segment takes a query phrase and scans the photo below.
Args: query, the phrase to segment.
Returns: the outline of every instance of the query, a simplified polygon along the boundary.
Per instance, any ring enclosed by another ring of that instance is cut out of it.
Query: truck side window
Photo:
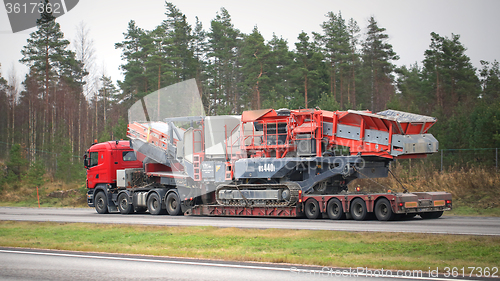
[[[137,160],[133,151],[124,151],[123,154],[123,161],[135,161]]]
[[[98,165],[98,152],[90,152],[89,163],[89,168],[94,166]]]

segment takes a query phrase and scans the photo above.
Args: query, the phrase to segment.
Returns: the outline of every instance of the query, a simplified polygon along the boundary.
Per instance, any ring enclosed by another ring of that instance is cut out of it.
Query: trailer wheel
[[[419,213],[419,214],[422,218],[423,219],[436,219],[441,217],[443,213],[443,211],[437,211],[433,212]]]
[[[105,194],[101,191],[102,192],[98,192],[96,196],[95,194],[95,207],[96,211],[100,214],[104,214],[108,213],[107,203],[107,199]]]
[[[379,221],[388,221],[394,219],[395,215],[392,210],[392,208],[390,202],[385,198],[380,198],[375,205],[375,215]]]
[[[118,197],[118,208],[121,214],[128,214],[133,213],[134,209],[132,204],[129,204],[129,196],[125,193],[121,193]]]
[[[147,201],[148,211],[149,209],[150,214],[155,215],[159,215],[164,213],[164,209],[162,209],[160,197],[156,193],[152,193],[149,197]]]
[[[352,201],[350,209],[350,213],[353,219],[358,220],[356,221],[361,221],[366,219],[368,214],[365,201],[359,198],[357,198]]]
[[[180,200],[178,196],[175,192],[172,192],[168,194],[166,201],[166,205],[167,213],[172,216],[175,216],[180,215],[181,211],[181,204]]]
[[[305,214],[308,219],[317,219],[319,216],[321,212],[320,211],[319,204],[315,199],[311,198],[312,199],[307,200],[305,204]]]
[[[345,218],[345,214],[341,203],[337,198],[334,198],[330,200],[327,205],[327,214],[330,219],[335,220],[340,220]]]

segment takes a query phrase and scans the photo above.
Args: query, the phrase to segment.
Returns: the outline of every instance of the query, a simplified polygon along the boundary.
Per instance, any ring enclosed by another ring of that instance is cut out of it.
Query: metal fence
[[[410,168],[420,165],[424,165],[429,170],[449,171],[465,169],[469,169],[474,167],[478,167],[486,169],[493,169],[498,171],[499,164],[498,153],[499,148],[478,148],[476,149],[440,149],[438,153],[433,154],[421,159],[415,159],[397,160],[396,163]]]

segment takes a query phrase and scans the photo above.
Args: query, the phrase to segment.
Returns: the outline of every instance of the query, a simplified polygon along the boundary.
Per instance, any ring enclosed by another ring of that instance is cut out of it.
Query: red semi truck
[[[356,220],[363,220],[374,214],[377,219],[384,221],[406,216],[418,215],[424,219],[439,218],[443,212],[452,208],[451,194],[444,192],[402,192],[366,193],[359,190],[348,192],[348,184],[359,178],[388,177],[389,163],[395,159],[420,158],[438,150],[438,141],[426,131],[436,122],[435,118],[392,110],[387,110],[376,114],[366,111],[328,111],[316,109],[288,110],[289,109],[244,111],[241,116],[198,116],[165,118],[161,121],[144,120],[129,123],[128,130],[129,141],[113,141],[93,144],[85,154],[84,160],[87,171],[87,203],[99,213],[118,211],[123,214],[146,211],[151,214],[229,216],[296,217],[305,215],[309,219],[324,217],[336,220],[349,216]],[[342,149],[348,155],[340,155]]]

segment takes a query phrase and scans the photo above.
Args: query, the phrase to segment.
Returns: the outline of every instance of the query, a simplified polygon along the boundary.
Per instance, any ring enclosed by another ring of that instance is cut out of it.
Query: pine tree
[[[315,38],[319,43],[326,59],[328,63],[329,75],[330,94],[333,95],[333,99],[337,102],[337,93],[340,92],[340,105],[344,106],[344,94],[345,88],[344,84],[348,77],[347,64],[351,52],[349,42],[349,35],[345,21],[342,17],[341,12],[337,15],[332,12],[328,12],[326,16],[329,19],[321,24],[323,30],[323,34],[315,34]]]
[[[122,49],[122,60],[126,62],[120,66],[124,73],[124,80],[117,82],[123,92],[123,98],[129,106],[141,97],[145,95],[149,92],[147,78],[145,72],[146,68],[147,54],[144,49],[144,41],[146,37],[145,31],[141,28],[137,26],[134,20],[131,20],[128,24],[128,28],[124,35],[124,41],[115,44],[115,49]]]
[[[432,101],[428,99],[425,95],[422,95],[423,88],[423,84],[421,76],[421,69],[417,64],[400,67],[394,70],[397,74],[396,84],[399,92],[399,103],[402,108],[399,108],[400,110],[416,113],[420,113],[426,115],[432,115],[433,106],[432,105]],[[398,108],[390,107],[393,109],[398,109]]]
[[[239,80],[238,73],[239,63],[238,58],[238,54],[241,37],[239,29],[235,29],[231,21],[231,17],[229,13],[225,8],[221,8],[220,12],[218,12],[214,20],[211,21],[211,28],[208,34],[208,55],[209,62],[207,74],[210,78],[209,81],[210,103],[208,107],[208,115],[214,115],[228,113],[239,106],[234,104],[235,100],[239,101],[237,86]]]
[[[369,80],[365,82],[369,83],[370,87],[369,87],[371,110],[376,111],[383,109],[387,101],[390,99],[394,92],[392,85],[393,79],[392,73],[394,66],[391,61],[400,59],[393,50],[391,44],[387,43],[388,35],[384,33],[387,29],[379,27],[373,16],[369,20],[367,35],[367,37],[363,44],[363,60],[365,65],[365,69],[368,70]]]
[[[9,103],[8,94],[8,89],[9,87],[6,80],[2,76],[1,67],[0,63],[0,120],[9,120],[10,107]],[[0,140],[8,144],[9,140],[8,132],[9,126],[7,122],[0,122]],[[2,152],[0,152],[0,156],[4,156],[3,153],[5,150]]]
[[[357,104],[356,99],[356,75],[360,61],[359,60],[359,55],[357,51],[358,46],[359,42],[359,38],[360,34],[359,33],[361,30],[358,25],[356,21],[351,17],[348,24],[347,31],[349,35],[350,57],[348,63],[350,66],[350,78],[348,88],[348,103],[352,108],[356,108]]]
[[[163,43],[163,47],[165,50],[166,57],[168,62],[170,75],[172,80],[167,84],[171,84],[192,78],[194,78],[196,74],[196,62],[193,54],[192,47],[193,41],[192,28],[187,22],[186,16],[180,12],[178,8],[170,2],[166,2],[166,13],[167,19],[163,21],[162,26],[165,31],[166,39]]]
[[[296,48],[295,57],[295,66],[294,75],[298,85],[303,84],[298,87],[303,94],[305,108],[308,108],[317,103],[322,92],[324,92],[324,87],[325,83],[321,80],[323,71],[322,64],[323,56],[315,43],[309,40],[309,36],[305,32],[301,32],[298,37],[299,42],[295,43]]]
[[[31,69],[31,73],[36,73],[39,94],[41,93],[45,104],[44,109],[44,129],[42,133],[42,147],[47,141],[45,133],[51,131],[50,124],[54,122],[49,105],[51,101],[51,96],[54,91],[50,89],[56,85],[61,75],[67,59],[72,52],[66,49],[70,42],[64,39],[64,36],[60,29],[60,24],[55,22],[55,17],[46,11],[50,9],[44,9],[44,13],[41,14],[41,18],[37,20],[37,30],[31,33],[26,46],[24,46],[21,52],[24,57],[19,61],[25,64]],[[48,0],[45,0],[45,5],[48,5]]]
[[[459,103],[467,103],[474,102],[480,94],[480,87],[479,80],[476,75],[476,70],[472,65],[468,56],[465,55],[466,48],[459,42],[460,35],[452,34],[452,38],[443,37],[433,32],[432,31],[430,49],[426,50],[424,56],[424,62],[423,77],[427,86],[426,94],[433,95],[437,106],[442,109],[447,116],[453,113],[455,105]]]
[[[269,81],[269,93],[264,93],[263,108],[272,108],[293,107],[287,103],[291,98],[291,93],[293,92],[292,77],[291,73],[294,64],[293,59],[294,55],[292,51],[290,51],[286,40],[282,38],[278,38],[274,33],[272,38],[267,44],[270,52],[268,60],[268,67],[267,74]]]
[[[248,94],[248,99],[252,101],[251,106],[252,109],[261,109],[262,102],[261,95],[262,89],[265,92],[269,92],[269,78],[267,73],[268,67],[268,61],[270,54],[269,47],[265,44],[263,36],[259,32],[257,27],[254,27],[252,33],[244,36],[241,49],[241,70],[243,78],[242,86],[242,90]],[[237,113],[240,108],[233,108],[233,112]],[[237,100],[234,100],[232,105],[237,106]]]
[[[481,64],[483,67],[480,72],[480,75],[482,87],[482,91],[481,98],[490,101],[498,100],[500,97],[500,63],[496,60],[492,63],[481,60]]]
[[[51,9],[45,9],[37,23],[37,30],[31,33],[26,45],[21,52],[23,57],[20,61],[29,67],[30,71],[25,81],[26,88],[29,92],[24,95],[31,96],[28,107],[43,114],[42,119],[37,112],[30,113],[31,117],[41,119],[42,130],[35,129],[32,133],[39,134],[41,131],[41,146],[47,149],[54,145],[56,131],[61,123],[68,127],[66,131],[73,152],[75,148],[75,140],[80,137],[75,134],[75,118],[79,118],[74,102],[82,98],[83,77],[88,74],[83,68],[82,63],[75,58],[75,53],[68,49],[69,41],[65,39],[59,25],[52,14],[47,11]],[[33,96],[40,97],[43,101],[43,106],[38,105],[38,99],[33,100]],[[35,149],[38,144],[30,142],[30,148]],[[38,123],[36,119],[32,119],[33,126]],[[45,0],[44,5],[49,5],[49,0]],[[36,141],[36,136],[30,141]]]

